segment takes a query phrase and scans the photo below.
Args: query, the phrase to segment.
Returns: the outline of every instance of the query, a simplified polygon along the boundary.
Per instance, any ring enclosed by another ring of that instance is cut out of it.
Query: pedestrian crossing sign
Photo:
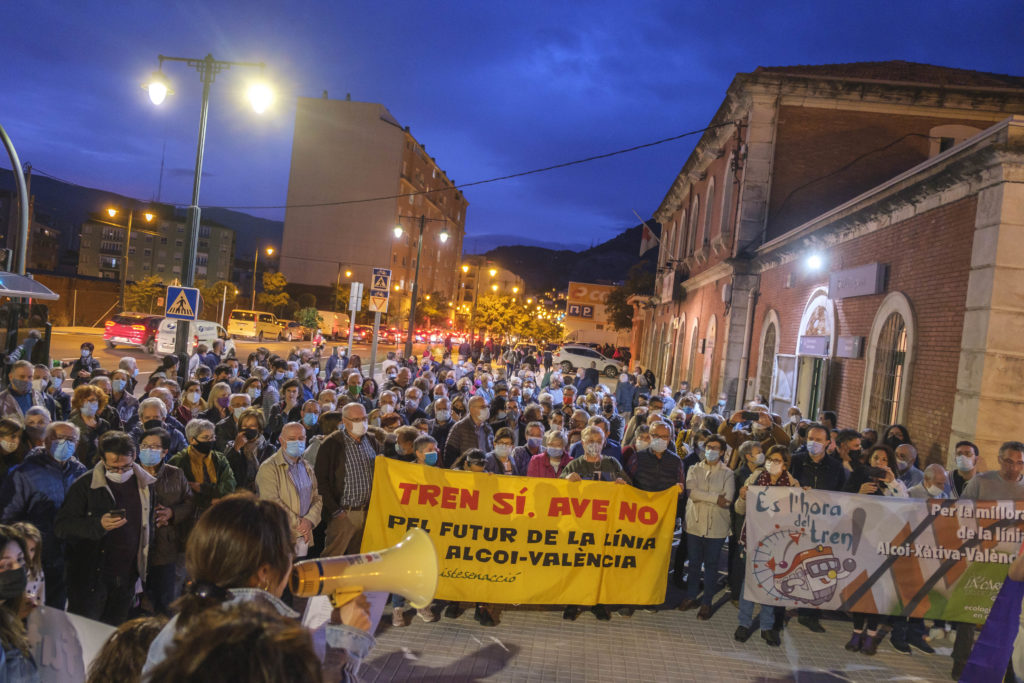
[[[198,319],[199,290],[191,287],[168,286],[165,299],[167,303],[164,315],[168,318],[184,320],[194,320]]]
[[[372,275],[372,283],[371,290],[375,290],[383,292],[388,292],[390,288],[391,269],[381,268],[374,268]]]

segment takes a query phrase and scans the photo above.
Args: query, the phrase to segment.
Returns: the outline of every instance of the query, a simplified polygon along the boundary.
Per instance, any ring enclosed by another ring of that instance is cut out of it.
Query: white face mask
[[[755,464],[759,466],[765,463],[765,455],[762,451],[755,456]]]
[[[504,444],[500,444],[494,446],[495,453],[498,457],[504,459],[508,458],[511,452],[512,448],[510,445]]]
[[[943,489],[934,485],[929,485],[924,488],[932,498],[939,498],[943,497],[944,493]]]
[[[128,470],[124,472],[116,472],[106,471],[106,478],[114,483],[123,483],[131,479],[134,473],[133,470]]]
[[[667,450],[668,444],[668,440],[661,438],[653,438],[650,442],[650,448],[655,452],[659,453]]]
[[[767,463],[765,467],[766,471],[772,476],[778,476],[782,471],[782,463],[775,461]]]
[[[480,408],[474,411],[474,416],[478,422],[485,422],[489,418],[490,414],[489,408],[483,407],[485,408]]]
[[[394,406],[390,404],[380,404],[380,413],[383,415],[388,415],[396,411],[395,410]]]

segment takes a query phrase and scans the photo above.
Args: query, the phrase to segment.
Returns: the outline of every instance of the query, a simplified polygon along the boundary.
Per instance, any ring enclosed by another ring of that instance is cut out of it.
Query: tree
[[[283,274],[275,272],[265,272],[263,276],[263,292],[257,295],[257,309],[274,312],[277,316],[293,304],[289,294],[284,291],[288,281]]]
[[[314,330],[322,327],[324,321],[315,307],[306,307],[297,311],[295,315],[295,320],[302,326]]]
[[[316,308],[317,302],[314,294],[307,292],[299,295],[298,300],[298,306],[300,309],[311,308]]]
[[[158,276],[152,275],[137,281],[126,287],[125,296],[126,300],[125,307],[127,311],[154,313],[158,299],[166,295],[166,286]]]
[[[448,310],[446,297],[436,292],[428,296],[431,298],[422,297],[417,301],[416,316],[416,326],[426,325],[428,320],[435,327],[439,326],[439,322],[447,315]]]
[[[633,308],[628,302],[628,298],[636,294],[652,294],[654,286],[654,273],[649,270],[649,264],[640,262],[631,267],[627,280],[620,286],[614,289],[607,297],[605,303],[606,314],[612,327],[617,330],[628,329],[632,328]]]
[[[199,289],[204,308],[201,312],[201,317],[206,320],[219,320],[220,307],[226,293],[226,314],[230,312],[236,299],[237,287],[229,281],[221,280],[208,285],[203,281],[198,281],[195,287]]]
[[[476,327],[485,327],[490,331],[491,335],[503,337],[505,341],[510,341],[513,334],[520,334],[530,321],[530,316],[527,310],[510,296],[493,295],[480,298],[477,306],[476,319]]]

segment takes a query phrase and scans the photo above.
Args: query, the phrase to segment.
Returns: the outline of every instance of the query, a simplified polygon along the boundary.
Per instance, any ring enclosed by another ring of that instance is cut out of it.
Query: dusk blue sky
[[[469,182],[594,155],[701,128],[711,119],[734,75],[760,66],[900,59],[1003,73],[1024,74],[1020,40],[1024,6],[1019,0],[900,2],[526,2],[345,2],[336,0],[169,2],[6,2],[0,118],[25,161],[61,179],[147,199],[156,197],[162,149],[167,148],[161,200],[186,205],[190,195],[200,100],[199,76],[183,64],[164,65],[176,93],[157,109],[139,86],[157,66],[157,54],[263,62],[279,93],[276,107],[260,117],[249,110],[241,95],[254,69],[222,72],[213,87],[201,204],[221,206],[285,204],[296,96],[318,97],[325,88],[332,97],[381,102],[416,136],[455,182]],[[468,189],[467,248],[478,235],[503,234],[576,245],[604,241],[655,210],[697,139],[690,138],[594,163]],[[255,215],[283,219],[284,210],[248,210]]]

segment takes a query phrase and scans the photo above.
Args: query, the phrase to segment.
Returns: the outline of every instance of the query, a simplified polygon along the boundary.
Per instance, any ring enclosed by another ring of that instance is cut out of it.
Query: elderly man
[[[34,369],[32,363],[26,360],[18,360],[12,365],[8,374],[9,384],[8,389],[0,392],[0,416],[10,416],[22,420],[26,411],[33,406],[47,406],[42,392],[34,390],[31,382]]]
[[[605,444],[604,432],[598,426],[588,426],[583,429],[581,436],[583,455],[570,462],[564,469],[560,476],[571,481],[589,480],[610,481],[622,484],[630,483],[629,475],[623,470],[619,460],[613,457],[602,455],[602,450]]]
[[[956,497],[949,493],[948,474],[941,464],[934,463],[927,466],[923,472],[922,481],[908,489],[908,497],[922,499],[943,499]]]
[[[165,428],[171,436],[171,453],[177,453],[186,448],[188,444],[184,434],[172,425],[170,421],[180,424],[168,415],[166,403],[157,397],[149,397],[139,403],[139,421],[130,433],[137,445],[139,443],[145,430],[155,428]]]
[[[538,421],[531,421],[526,424],[524,432],[525,436],[525,444],[515,448],[512,454],[513,459],[517,461],[524,458],[529,462],[536,456],[544,452],[544,427],[542,423]]]
[[[139,401],[131,393],[128,373],[122,369],[117,369],[111,373],[110,381],[111,385],[111,392],[109,396],[108,407],[116,413],[125,431],[130,431],[139,423]]]
[[[467,449],[478,448],[486,453],[493,450],[494,437],[492,429],[488,423],[490,412],[485,399],[477,394],[469,399],[467,416],[455,424],[450,431],[445,447],[444,462],[455,462]]]
[[[183,434],[185,433],[185,425],[174,417],[173,413],[175,406],[175,397],[171,390],[162,386],[158,386],[149,392],[150,398],[157,398],[162,401],[165,407],[165,411],[163,420],[165,424],[160,426],[169,427]],[[144,424],[147,421],[142,417],[141,412],[142,406],[140,402],[140,423]],[[175,380],[165,380],[172,383]]]
[[[897,474],[898,479],[904,483],[908,490],[921,484],[924,478],[923,472],[915,466],[918,455],[916,448],[910,444],[902,444],[895,449],[895,453],[897,464],[899,471]]]
[[[444,458],[446,444],[450,432],[455,422],[452,418],[451,409],[451,401],[446,397],[440,397],[435,400],[431,407],[433,413],[433,417],[430,423],[429,435],[437,442],[439,454]],[[445,459],[442,465],[446,468],[450,468],[454,461],[450,463]]]
[[[367,434],[368,422],[365,409],[361,403],[348,403],[342,408],[343,428],[335,431],[321,443],[316,460],[315,471],[319,492],[323,499],[322,513],[327,522],[325,546],[322,556],[344,555],[359,551],[371,493],[375,459],[379,452],[379,446],[373,438]]]
[[[608,421],[602,415],[594,415],[586,420],[583,426],[595,426],[601,429],[605,435],[605,439],[602,451],[602,455],[615,458],[620,464],[624,464],[621,447],[619,443],[608,436],[610,427]],[[577,442],[570,448],[569,453],[572,458],[576,458],[583,453],[583,449],[582,442]],[[573,420],[578,416],[574,413]],[[581,411],[577,412],[581,414],[586,414]]]
[[[317,480],[312,467],[303,458],[306,442],[305,428],[301,423],[290,422],[283,426],[280,437],[281,448],[261,465],[256,476],[256,486],[260,498],[276,502],[286,510],[292,530],[296,557],[305,557],[313,543],[313,530],[320,522],[323,502],[317,487]]]
[[[236,393],[229,396],[229,406],[230,414],[215,424],[215,449],[222,452],[226,450],[229,443],[233,441],[237,434],[239,418],[244,411],[251,406],[251,397],[246,393]]]
[[[420,403],[424,392],[418,387],[414,385],[405,390],[405,401],[401,410],[397,411],[405,419],[405,424],[411,425],[416,419],[429,417],[420,407]]]
[[[762,448],[765,452],[773,445],[790,446],[790,437],[781,427],[774,422],[766,406],[756,404],[750,411],[758,414],[757,419],[751,421],[750,429],[740,429],[736,426],[741,422],[745,422],[744,413],[748,411],[736,411],[719,426],[718,434],[724,437],[729,447],[735,450],[745,441],[754,440],[761,443]]]
[[[46,583],[46,605],[61,609],[65,607],[66,595],[64,570],[65,545],[54,534],[55,518],[72,483],[86,472],[86,467],[73,456],[80,436],[79,428],[68,422],[53,422],[46,429],[43,447],[33,449],[26,456],[24,462],[10,470],[0,491],[0,521],[6,524],[22,521],[33,523],[42,533],[42,560]]]

